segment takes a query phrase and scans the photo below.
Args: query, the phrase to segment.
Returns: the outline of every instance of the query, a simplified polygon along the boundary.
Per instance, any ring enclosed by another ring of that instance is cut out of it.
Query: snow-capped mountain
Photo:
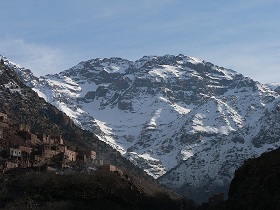
[[[206,194],[228,187],[236,169],[248,158],[258,156],[262,153],[280,147],[280,130],[275,123],[277,119],[271,113],[279,109],[279,96],[277,92],[232,70],[223,68],[199,59],[180,54],[176,56],[171,55],[161,56],[145,56],[135,62],[119,58],[97,59],[82,62],[72,68],[54,75],[48,75],[36,78],[28,71],[18,71],[22,79],[37,92],[40,96],[60,109],[73,119],[77,125],[95,132],[101,140],[106,142],[119,151],[126,157],[166,185],[193,198],[200,200],[196,195],[204,195],[201,199],[205,199]]]

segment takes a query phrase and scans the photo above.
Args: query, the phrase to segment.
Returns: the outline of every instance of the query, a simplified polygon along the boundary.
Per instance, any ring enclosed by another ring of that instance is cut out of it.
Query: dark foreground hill
[[[228,192],[229,197],[226,209],[251,210],[261,210],[268,209],[273,210],[280,209],[280,148],[267,153],[262,154],[259,158],[251,159],[247,161],[236,171],[235,176],[231,183],[229,193]]]
[[[47,172],[39,174],[34,173],[17,175],[4,174],[0,175],[0,209],[37,209],[54,210],[69,209],[73,210],[78,209],[92,209],[129,210],[133,209],[137,210],[162,209],[171,210],[182,209],[196,209],[193,203],[185,200],[172,198],[167,194],[162,192],[158,192],[152,195],[144,194],[134,183],[134,182],[123,177],[116,173],[98,171],[94,174],[90,175],[82,174],[60,175],[53,173]]]

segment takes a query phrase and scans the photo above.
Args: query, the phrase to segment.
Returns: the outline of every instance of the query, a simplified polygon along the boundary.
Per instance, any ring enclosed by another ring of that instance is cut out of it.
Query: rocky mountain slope
[[[36,79],[29,70],[16,68],[22,80],[46,100],[64,112],[82,128],[93,131],[102,140],[118,150],[128,159],[168,186],[200,202],[216,191],[226,191],[236,169],[248,158],[258,156],[265,151],[272,150],[280,146],[279,135],[279,129],[275,123],[276,119],[272,113],[277,109],[280,99],[277,92],[232,70],[223,68],[202,60],[184,55],[167,55],[165,56],[145,56],[135,62],[119,58],[94,59],[80,63],[72,68],[54,75],[47,75]]]

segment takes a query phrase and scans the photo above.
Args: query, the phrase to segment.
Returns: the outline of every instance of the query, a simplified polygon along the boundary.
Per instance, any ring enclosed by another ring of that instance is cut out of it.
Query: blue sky
[[[0,15],[1,27],[0,32],[0,54],[21,65],[32,70],[37,76],[49,73],[56,73],[69,68],[84,60],[107,57],[120,57],[135,61],[145,55],[185,54],[191,56],[200,58],[220,66],[232,69],[263,83],[280,81],[280,1],[272,0],[253,0],[247,1],[235,0],[231,1],[221,0],[143,0],[139,1],[133,0],[44,0],[14,0],[1,2]]]

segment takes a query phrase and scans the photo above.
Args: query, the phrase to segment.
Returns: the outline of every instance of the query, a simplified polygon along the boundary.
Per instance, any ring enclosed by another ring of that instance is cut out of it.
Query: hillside
[[[82,147],[91,147],[99,153],[100,157],[113,163],[120,166],[131,168],[131,167],[138,171],[141,171],[132,165],[130,162],[125,159],[116,151],[98,139],[95,135],[76,126],[71,119],[65,114],[52,105],[48,103],[42,98],[38,97],[37,93],[23,83],[14,70],[9,64],[5,63],[6,64],[0,64],[0,92],[1,104],[0,111],[8,115],[11,123],[24,123],[30,125],[34,133],[53,133],[62,134],[65,139],[69,142]]]
[[[172,209],[176,210],[187,209],[198,209],[193,203],[185,200],[170,198],[169,195],[159,191],[152,195],[144,193],[137,188],[133,181],[125,179],[114,173],[97,172],[91,175],[83,174],[60,175],[48,172],[37,174],[33,173],[17,175],[1,174],[0,177],[1,182],[0,187],[1,194],[0,199],[0,209],[46,209],[59,210],[63,209],[67,210],[82,209],[99,209],[122,210],[140,210],[145,209],[149,210],[162,209]]]
[[[98,157],[105,160],[103,162],[114,164],[126,172],[134,180],[134,184],[139,186],[144,192],[150,195],[157,191],[164,192],[173,197],[179,197],[178,195],[173,193],[160,185],[156,181],[123,157],[115,150],[105,143],[101,141],[93,134],[89,131],[83,130],[75,125],[71,119],[66,115],[37,95],[37,93],[23,83],[14,70],[14,65],[6,61],[0,63],[0,111],[8,115],[11,123],[22,123],[30,125],[33,133],[61,134],[65,140],[72,145],[83,148],[89,148],[97,152]],[[10,140],[15,140],[15,138],[11,136]]]

